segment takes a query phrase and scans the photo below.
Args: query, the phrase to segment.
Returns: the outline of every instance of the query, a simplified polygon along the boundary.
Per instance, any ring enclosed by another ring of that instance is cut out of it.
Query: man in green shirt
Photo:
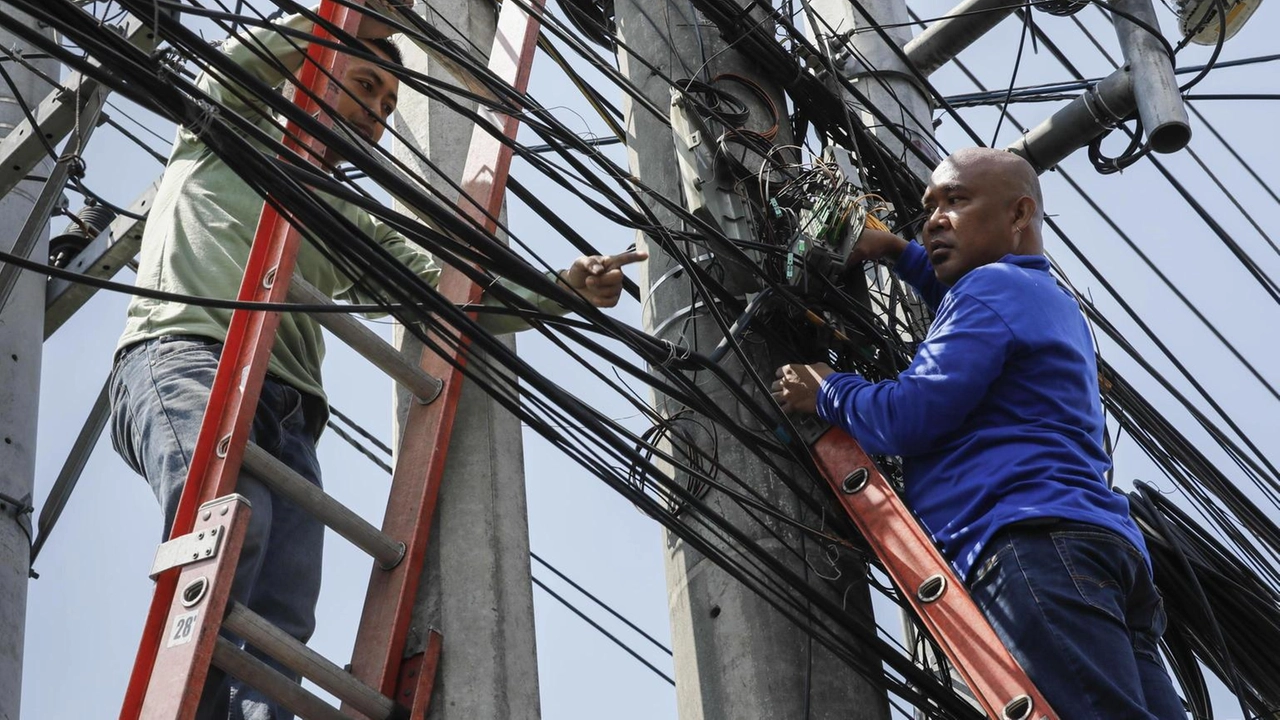
[[[135,296],[112,370],[113,445],[129,465],[148,480],[162,506],[167,534],[172,525],[232,312],[225,310]],[[264,200],[190,128],[180,127],[155,203],[148,216],[139,261],[137,285],[181,295],[225,299],[236,297]],[[313,633],[324,527],[306,512],[277,496],[250,475],[242,473],[236,490],[252,503],[251,519],[231,596],[304,643]],[[324,349],[321,328],[306,314],[283,313],[251,431],[251,440],[316,485],[321,484],[315,446],[328,414],[320,375]],[[397,101],[398,79],[383,66],[353,55],[348,60],[334,116],[376,144]],[[244,70],[271,87],[301,66],[305,49],[295,37],[311,31],[312,21],[296,15],[279,22],[295,39],[271,27],[225,43],[222,51]],[[212,669],[197,717],[242,720],[287,720],[293,716],[251,688]],[[615,306],[622,292],[622,266],[644,259],[644,253],[630,252],[619,255],[581,257],[559,275],[559,281],[598,307]],[[363,210],[335,198],[331,206],[420,277],[434,284],[440,271],[432,256]],[[196,83],[225,113],[236,113],[277,138],[281,135],[266,105],[227,79],[206,72]],[[355,280],[330,263],[318,247],[302,242],[294,273],[330,297],[362,302]],[[357,33],[368,50],[393,63],[401,63],[387,26],[367,18]],[[495,333],[517,329],[524,324],[500,316],[482,315],[482,322]],[[557,304],[515,286],[511,288],[546,311],[564,312]],[[271,665],[296,679],[294,674],[264,657]]]

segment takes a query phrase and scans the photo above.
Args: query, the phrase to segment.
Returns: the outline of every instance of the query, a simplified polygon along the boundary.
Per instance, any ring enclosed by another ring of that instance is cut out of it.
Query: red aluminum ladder
[[[998,720],[1058,720],[1054,712],[995,633],[939,551],[876,466],[852,437],[837,428],[828,429],[811,447],[816,463],[844,508],[926,628],[959,673],[989,717]]]
[[[424,351],[420,369],[444,382],[437,397],[410,410],[382,529],[378,531],[317,489],[288,480],[292,472],[247,442],[279,320],[278,312],[234,311],[170,539],[157,554],[155,591],[121,713],[121,719],[191,719],[212,662],[245,681],[262,680],[259,688],[306,718],[402,717],[407,706],[413,718],[425,718],[442,642],[438,633],[430,635],[425,654],[406,661],[402,655],[442,476],[463,376],[449,360]],[[349,673],[271,627],[242,606],[227,601],[250,508],[234,491],[243,462],[259,477],[274,476],[272,488],[316,511],[326,522],[376,558]],[[240,301],[283,302],[288,293],[301,234],[268,203],[264,207],[238,296]],[[509,147],[480,127],[474,129],[459,211],[492,232],[502,204],[512,153]],[[503,3],[488,69],[521,93],[527,88],[544,0],[533,0],[527,13],[519,3]],[[310,97],[322,97],[332,107],[337,91],[321,68],[341,78],[345,55],[312,42],[297,82],[312,92],[296,92],[294,103],[323,122],[331,122]],[[218,635],[224,626],[342,699],[344,709],[339,712]],[[452,302],[479,302],[482,290],[459,270],[445,268],[438,289]],[[323,0],[318,15],[354,35],[362,13],[334,0]],[[319,157],[318,143],[291,122],[284,139],[295,153]],[[519,119],[490,112],[491,119],[505,137],[514,139]]]

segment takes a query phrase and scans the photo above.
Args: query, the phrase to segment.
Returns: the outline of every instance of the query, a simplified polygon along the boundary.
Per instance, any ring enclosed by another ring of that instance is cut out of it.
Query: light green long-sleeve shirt
[[[264,201],[228,164],[185,127],[179,127],[169,162],[144,229],[136,286],[191,296],[233,300],[237,295]],[[165,335],[198,335],[222,341],[226,336],[233,311],[137,297],[129,304],[126,326],[118,347]],[[320,325],[303,313],[283,313],[267,370],[299,390],[324,398],[320,372],[325,348]],[[423,279],[435,285],[441,270],[431,255],[358,207],[334,198],[331,205]],[[354,281],[334,267],[315,245],[303,238],[297,257],[295,273],[330,297],[357,302],[364,300],[354,289]],[[247,103],[220,80],[205,74],[198,79],[198,85],[225,109],[254,121],[259,128],[279,136],[262,107]],[[272,87],[284,80],[278,69],[243,42],[233,39],[224,44],[223,51],[240,66]],[[295,70],[302,62],[301,54],[279,32],[257,31],[252,42]],[[510,317],[485,315],[480,320],[493,332],[506,332],[528,326]],[[512,288],[544,310],[564,312],[562,308],[519,287]],[[282,23],[297,30],[310,31],[311,22],[295,15]]]

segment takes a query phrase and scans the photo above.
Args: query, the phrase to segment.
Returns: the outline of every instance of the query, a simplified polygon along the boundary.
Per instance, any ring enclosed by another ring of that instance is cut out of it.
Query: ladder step
[[[392,700],[366,685],[347,672],[238,602],[233,602],[230,610],[223,621],[223,627],[242,638],[250,645],[265,653],[333,695],[370,720],[385,720],[405,711]],[[253,683],[251,679],[237,675],[248,682]]]
[[[331,706],[312,693],[223,637],[218,636],[211,663],[237,678],[242,680],[276,701],[300,718],[307,720],[354,720],[352,717]]]
[[[383,570],[393,569],[404,557],[406,545],[393,539],[255,444],[248,442],[243,458],[243,467],[274,491],[298,505],[375,559]]]
[[[315,313],[311,316],[320,324],[410,391],[423,403],[430,403],[440,395],[443,385],[442,381],[425,373],[415,364],[406,360],[397,350],[350,314],[342,313]],[[301,278],[296,276],[290,283],[288,299],[292,302],[310,305],[333,305],[333,301]]]

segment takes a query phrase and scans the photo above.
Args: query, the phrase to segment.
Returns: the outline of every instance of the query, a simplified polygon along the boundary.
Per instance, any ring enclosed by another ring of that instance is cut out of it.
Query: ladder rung
[[[407,360],[392,346],[349,314],[341,313],[315,313],[311,317],[395,380],[406,387],[423,403],[428,403],[438,398],[443,385],[442,381],[429,375]],[[310,305],[333,304],[331,300],[298,276],[291,280],[288,296],[290,301]]]
[[[310,513],[336,532],[373,557],[384,571],[393,568],[404,558],[405,543],[396,541],[278,460],[254,443],[248,443],[243,458],[243,466],[272,489]]]
[[[369,687],[335,664],[239,603],[234,601],[223,622],[223,627],[242,638],[250,645],[267,654],[344,702],[371,720],[382,720],[393,717],[398,709],[394,701]]]
[[[312,693],[225,638],[218,636],[214,649],[212,663],[228,673],[245,682],[279,703],[299,717],[309,720],[354,720],[349,716],[331,706]]]

